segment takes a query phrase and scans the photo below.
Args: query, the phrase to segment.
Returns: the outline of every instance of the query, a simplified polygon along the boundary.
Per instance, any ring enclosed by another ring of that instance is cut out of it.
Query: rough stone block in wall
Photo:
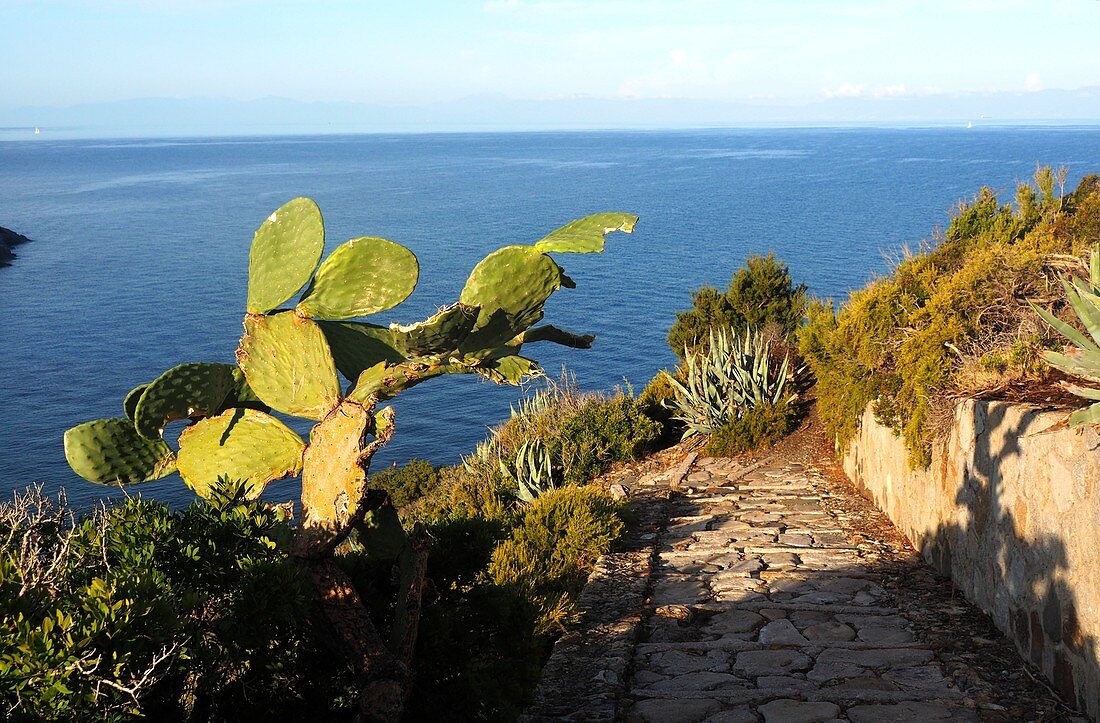
[[[931,464],[924,469],[910,470],[903,441],[876,421],[870,407],[863,414],[861,429],[843,460],[847,473],[906,534],[930,563],[952,579],[965,596],[990,614],[998,626],[1014,641],[1022,657],[1035,663],[1066,698],[1074,701],[1094,719],[1100,719],[1100,436],[1092,429],[1077,430],[1056,427],[1066,413],[1044,412],[1032,406],[993,401],[967,400],[957,406],[951,435],[935,448]]]

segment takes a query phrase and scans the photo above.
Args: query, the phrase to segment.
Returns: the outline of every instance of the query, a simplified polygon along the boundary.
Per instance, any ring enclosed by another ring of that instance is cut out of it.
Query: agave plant
[[[684,439],[696,435],[711,433],[730,420],[739,418],[746,410],[761,404],[778,404],[783,400],[792,377],[788,354],[777,368],[770,361],[770,346],[757,331],[738,332],[734,329],[711,329],[709,346],[695,354],[685,348],[685,361],[682,367],[684,382],[664,371],[675,393],[670,405],[674,418],[685,425]]]
[[[1100,384],[1100,246],[1091,251],[1088,279],[1077,277],[1061,277],[1066,299],[1081,324],[1089,332],[1087,336],[1046,310],[1030,304],[1034,311],[1072,344],[1064,353],[1048,350],[1043,352],[1044,360],[1056,369],[1094,384]],[[1072,426],[1100,423],[1100,389],[1063,382],[1062,386],[1075,395],[1096,402],[1088,407],[1073,412],[1068,419]]]
[[[553,478],[551,454],[549,449],[539,438],[522,442],[517,451],[514,463],[514,474],[501,459],[500,464],[502,476],[513,481],[518,489],[518,498],[523,502],[531,504],[537,497],[557,487]]]

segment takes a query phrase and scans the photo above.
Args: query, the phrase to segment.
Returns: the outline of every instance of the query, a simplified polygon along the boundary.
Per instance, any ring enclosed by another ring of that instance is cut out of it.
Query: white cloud
[[[1028,92],[1036,92],[1044,89],[1040,74],[1036,72],[1032,72],[1027,75],[1025,83],[1025,87]]]
[[[889,97],[901,97],[909,94],[905,84],[895,84],[886,86],[877,91],[875,95]]]
[[[866,84],[858,84],[850,82],[845,82],[838,86],[831,88],[823,88],[821,92],[826,98],[849,97],[858,97],[863,95],[866,90]]]

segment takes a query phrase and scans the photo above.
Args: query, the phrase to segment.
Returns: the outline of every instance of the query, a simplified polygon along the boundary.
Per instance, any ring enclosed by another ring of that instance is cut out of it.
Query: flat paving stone
[[[758,707],[758,712],[763,715],[765,723],[821,723],[836,719],[840,709],[836,704],[827,702],[804,702],[786,699],[772,701]]]

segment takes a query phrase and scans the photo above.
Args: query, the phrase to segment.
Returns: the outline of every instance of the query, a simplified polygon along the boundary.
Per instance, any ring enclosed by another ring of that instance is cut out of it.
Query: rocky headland
[[[11,250],[16,246],[30,241],[30,239],[16,232],[0,226],[0,267],[8,266],[17,255]]]

